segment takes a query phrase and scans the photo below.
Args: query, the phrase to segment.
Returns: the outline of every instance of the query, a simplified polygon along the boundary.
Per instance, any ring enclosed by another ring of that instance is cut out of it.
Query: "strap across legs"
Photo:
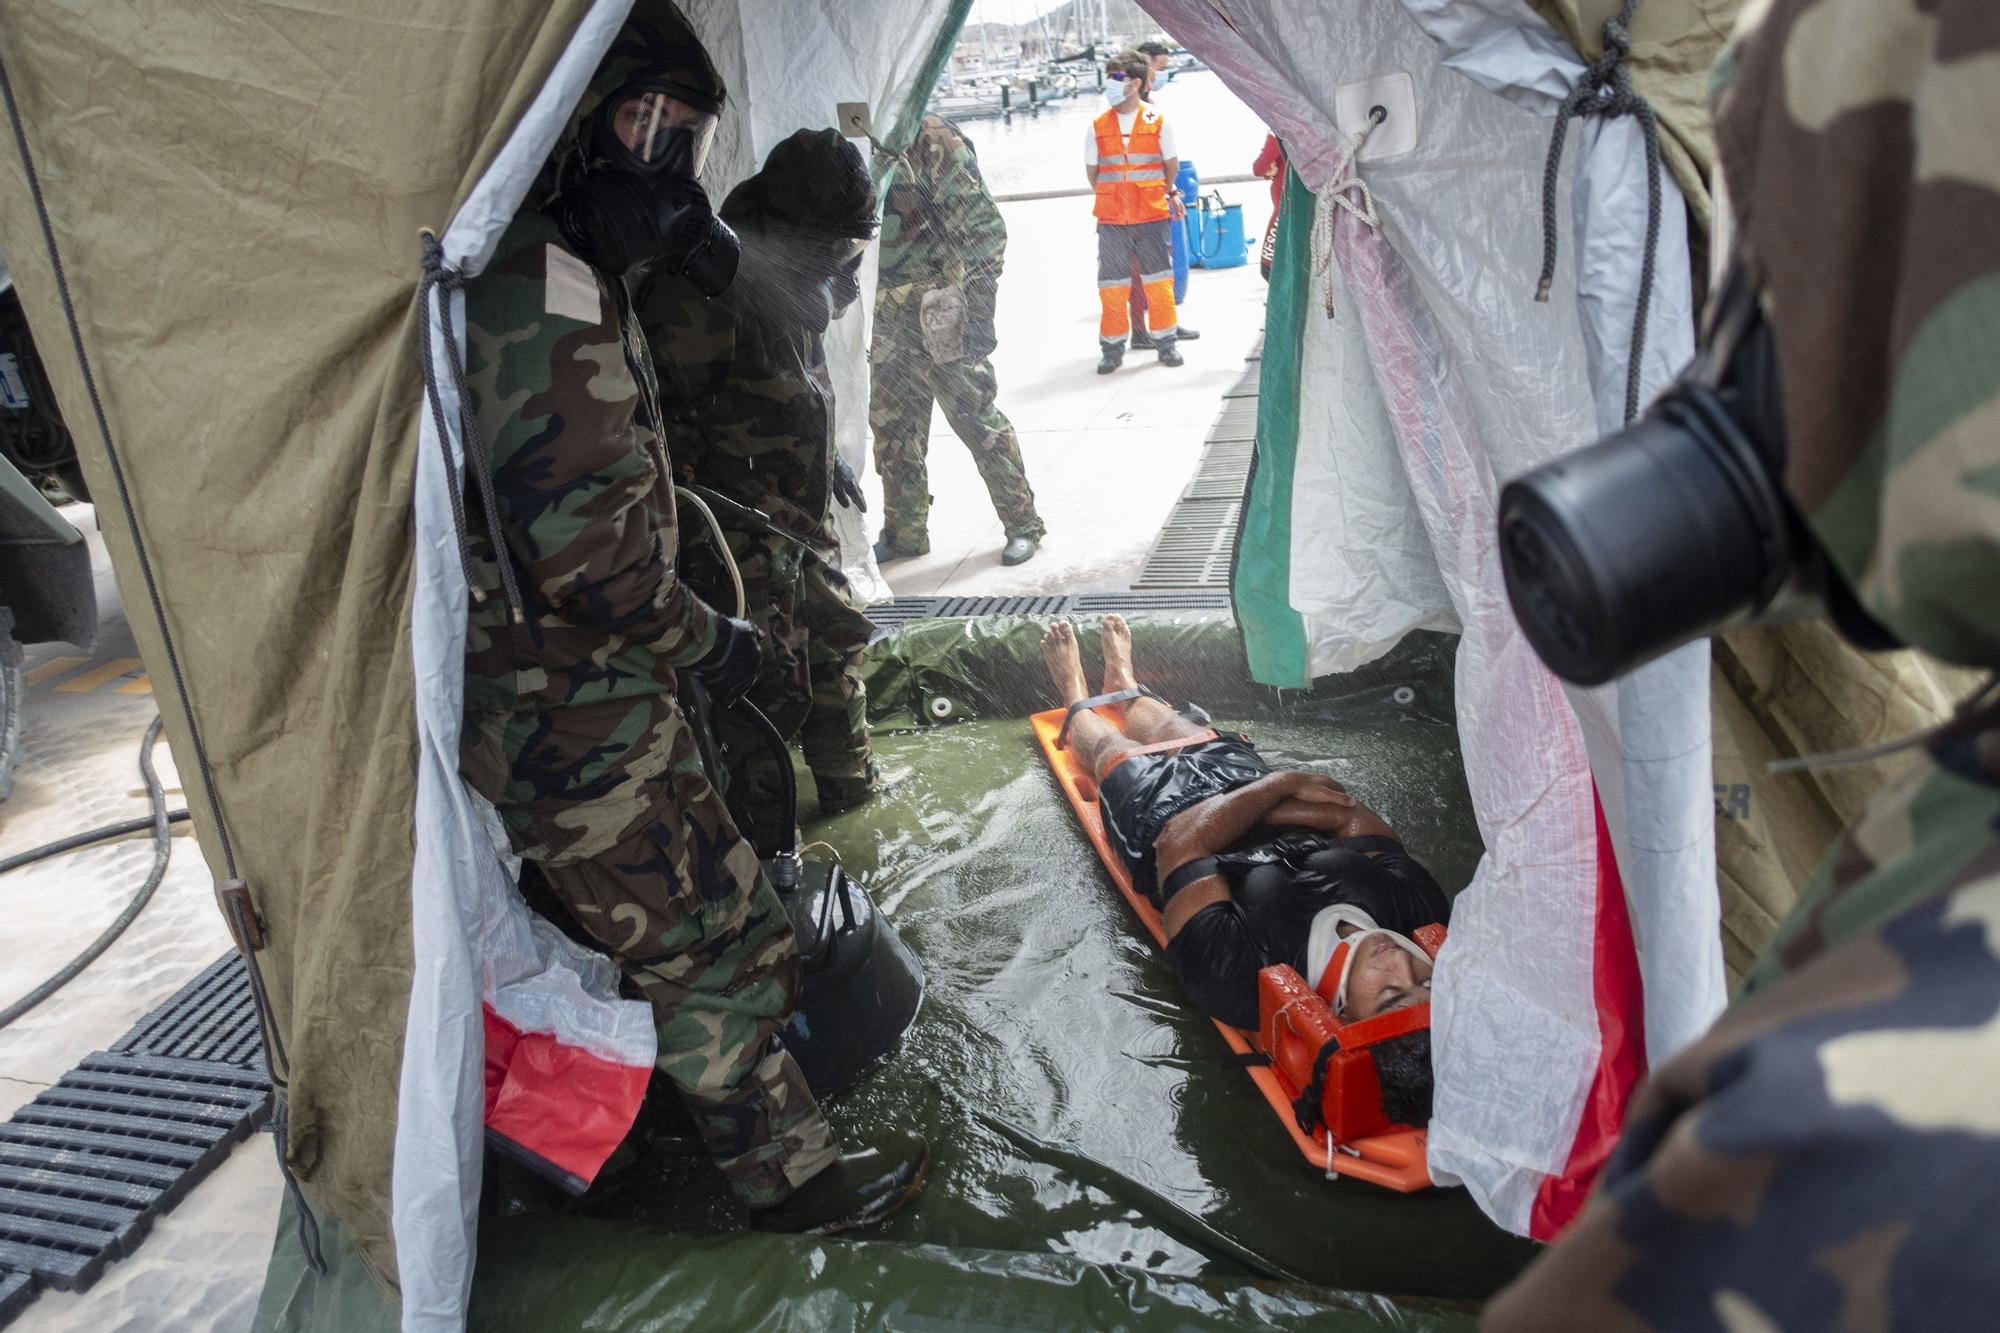
[[[1063,724],[1054,742],[1056,750],[1064,749],[1072,726],[1078,713],[1113,704],[1128,702],[1142,697],[1149,698],[1169,707],[1198,726],[1207,726],[1211,720],[1210,715],[1198,706],[1176,707],[1155,691],[1143,684],[1131,688],[1090,697],[1068,706]]]

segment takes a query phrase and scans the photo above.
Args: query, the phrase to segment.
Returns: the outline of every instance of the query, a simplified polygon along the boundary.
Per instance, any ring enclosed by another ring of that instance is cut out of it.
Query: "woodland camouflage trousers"
[[[775,1039],[795,1011],[802,972],[791,920],[704,774],[684,726],[672,768],[640,788],[641,802],[620,804],[630,817],[601,851],[541,867],[552,892],[633,980],[653,1008],[658,1034],[658,1068],[679,1090],[709,1150],[741,1201],[754,1208],[778,1202],[837,1157],[836,1141],[794,1060]]]
[[[1046,528],[1037,512],[1014,428],[997,406],[998,382],[990,360],[933,363],[920,345],[891,340],[878,331],[872,369],[870,423],[875,437],[874,458],[884,486],[882,535],[904,549],[928,549],[928,520],[931,499],[927,459],[933,401],[942,406],[948,424],[970,451],[1007,537],[1042,538]]]

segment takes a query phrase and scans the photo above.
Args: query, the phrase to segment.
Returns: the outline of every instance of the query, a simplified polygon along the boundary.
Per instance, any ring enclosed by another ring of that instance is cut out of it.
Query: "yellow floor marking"
[[[119,687],[116,692],[122,694],[149,695],[153,692],[149,674],[145,674],[133,681]]]
[[[53,687],[54,692],[76,693],[87,692],[142,667],[143,663],[140,658],[118,658],[105,663],[91,670]]]
[[[61,674],[87,662],[88,658],[71,656],[60,656],[51,659],[26,671],[23,676],[24,682],[29,685],[35,685]]]

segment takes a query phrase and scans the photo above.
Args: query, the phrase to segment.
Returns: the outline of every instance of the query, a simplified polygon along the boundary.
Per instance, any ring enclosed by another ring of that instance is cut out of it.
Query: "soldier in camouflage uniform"
[[[1990,688],[1929,740],[1927,761],[1880,795],[1835,848],[1717,1026],[1652,1075],[1591,1204],[1571,1231],[1488,1308],[1492,1329],[1954,1329],[1990,1326],[2000,1301],[1992,1222],[2000,1213],[2000,708]],[[1739,249],[1764,298],[1777,338],[1790,452],[1785,483],[1865,608],[1904,641],[1960,665],[2000,668],[2000,90],[2000,9],[1987,0],[1780,0],[1755,6],[1718,66],[1717,143],[1740,228]]]
[[[858,295],[853,272],[879,225],[873,181],[860,151],[832,130],[798,132],[774,148],[762,170],[732,191],[720,214],[744,240],[743,271],[730,291],[711,301],[684,277],[649,276],[636,295],[640,320],[659,356],[666,440],[679,483],[704,487],[769,519],[764,523],[724,507],[716,514],[745,586],[746,614],[764,633],[765,665],[748,697],[786,738],[798,735],[824,811],[846,809],[868,798],[875,782],[860,665],[874,627],[842,571],[831,506],[838,490],[849,504],[862,504],[860,491],[834,450],[832,388],[825,369],[824,330]],[[770,855],[793,832],[778,760],[756,730],[725,710],[716,719],[727,757],[730,810],[762,854]],[[682,564],[691,586],[724,605],[735,594],[704,530],[688,530]]]
[[[548,213],[559,161],[571,154],[566,189],[600,171],[620,171],[654,191],[639,150],[714,120],[722,88],[699,46],[671,12],[656,24],[633,20],[619,35],[578,111],[583,130],[558,148],[482,274],[466,284],[469,400],[490,459],[475,445],[467,467],[487,466],[496,500],[486,516],[500,542],[475,539],[475,599],[467,645],[463,775],[496,805],[517,853],[538,863],[561,904],[615,959],[655,1009],[660,1069],[688,1105],[710,1151],[760,1227],[817,1231],[872,1221],[914,1193],[926,1157],[920,1139],[843,1157],[796,1064],[775,1039],[796,1008],[800,963],[788,916],[710,783],[675,698],[677,670],[689,670],[729,697],[753,680],[758,659],[754,628],[714,612],[675,576],[677,534],[669,468],[648,421],[659,419],[652,365],[622,274],[595,269]]]
[[[1035,507],[1014,428],[997,408],[997,380],[989,357],[998,343],[993,320],[1006,241],[1005,223],[979,172],[974,150],[954,125],[927,114],[911,150],[896,161],[883,222],[871,362],[870,420],[875,439],[875,461],[884,486],[883,527],[875,554],[885,561],[928,553],[929,488],[926,461],[933,400],[942,405],[948,423],[970,450],[1007,535],[1000,562],[1015,565],[1032,557],[1046,529]],[[962,341],[938,359],[927,349],[922,319],[926,294],[938,290],[963,300]]]

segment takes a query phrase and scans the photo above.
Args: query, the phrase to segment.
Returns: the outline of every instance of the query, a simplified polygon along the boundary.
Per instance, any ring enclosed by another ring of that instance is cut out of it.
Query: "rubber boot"
[[[892,790],[915,775],[915,768],[905,765],[885,769],[870,757],[867,777],[859,780],[845,777],[815,777],[820,813],[830,815],[852,809],[879,795]]]
[[[896,1132],[877,1146],[843,1155],[776,1205],[752,1211],[752,1224],[757,1230],[800,1234],[827,1235],[878,1223],[902,1207],[920,1191],[928,1168],[928,1143],[922,1136]]]
[[[884,531],[874,544],[873,551],[878,565],[929,554],[930,546],[927,537],[907,545]]]
[[[1015,566],[1025,562],[1037,552],[1040,538],[1024,535],[1010,538],[1006,543],[1000,556],[1000,563],[1004,566]]]
[[[1130,337],[1130,347],[1136,350],[1155,350],[1159,346],[1156,337],[1149,331],[1135,328]],[[1183,323],[1176,325],[1175,338],[1182,341],[1200,340],[1201,335],[1199,331]]]
[[[1110,374],[1120,367],[1124,358],[1125,344],[1121,342],[1102,342],[1102,356],[1097,368],[1098,375]]]

